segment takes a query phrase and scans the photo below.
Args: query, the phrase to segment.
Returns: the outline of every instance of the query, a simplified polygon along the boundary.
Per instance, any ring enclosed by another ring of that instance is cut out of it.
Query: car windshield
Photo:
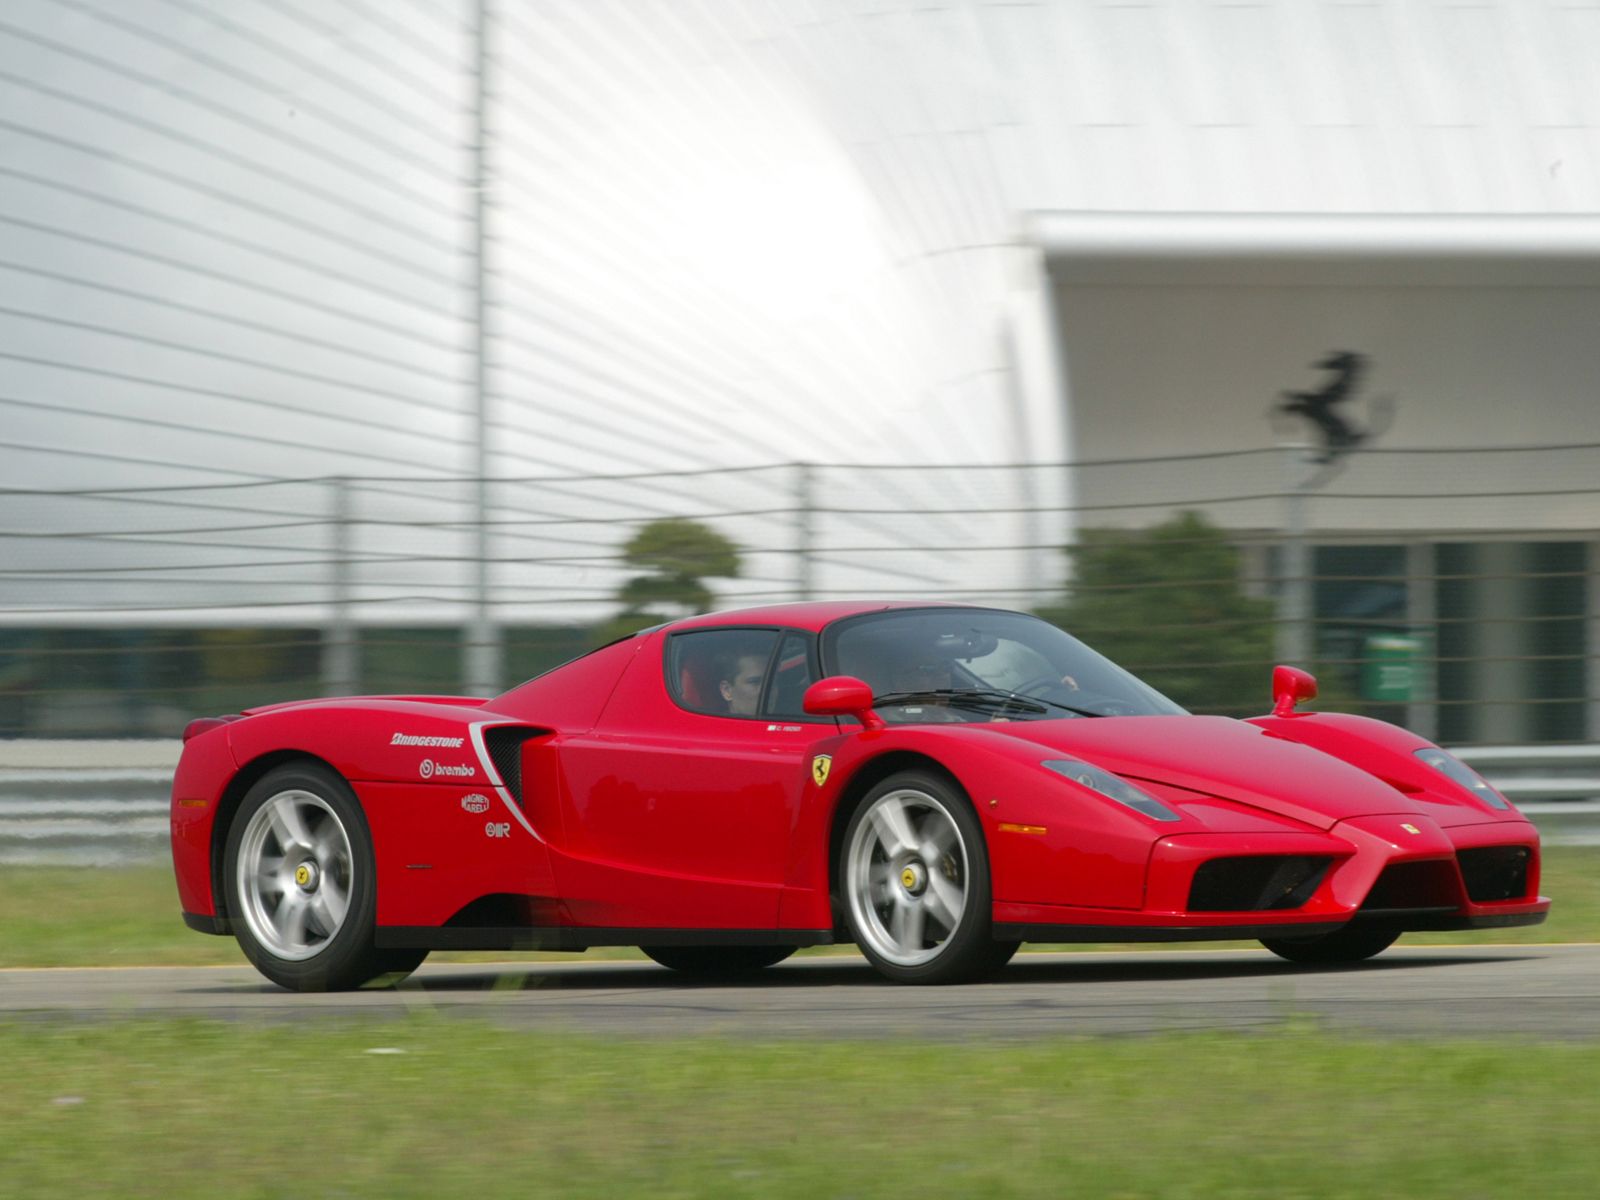
[[[1185,710],[1067,633],[1041,619],[1019,613],[981,609],[943,608],[897,610],[844,619],[823,631],[822,650],[825,673],[858,676],[872,687],[878,711],[889,721],[981,721],[1182,714]]]

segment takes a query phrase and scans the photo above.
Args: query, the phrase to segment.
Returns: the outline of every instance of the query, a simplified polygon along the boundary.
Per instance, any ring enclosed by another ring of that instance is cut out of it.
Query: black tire
[[[1015,953],[1018,943],[993,939],[991,879],[985,839],[977,815],[960,788],[945,776],[928,770],[909,770],[886,778],[861,798],[847,825],[836,871],[836,882],[848,930],[865,957],[884,977],[901,983],[940,984],[973,981],[995,972]],[[898,798],[914,838],[928,835],[921,849],[891,852],[878,829],[870,825],[874,811],[886,806],[891,812]],[[928,935],[926,923],[934,909],[925,898],[938,894],[945,883],[959,888],[963,903],[953,928],[941,927],[942,937]],[[926,913],[917,926],[902,926],[904,939],[895,933],[895,908],[913,909],[921,903]],[[959,854],[943,853],[932,863],[927,850],[952,829],[958,837]],[[888,868],[887,879],[872,882],[881,868]]]
[[[1017,941],[1007,941],[991,940],[988,953],[978,973],[978,977],[985,977],[999,971],[1007,965],[1020,949],[1022,943]]]
[[[787,959],[795,952],[796,947],[773,945],[735,946],[640,946],[641,951],[658,963],[681,973],[708,976],[721,976],[750,974]]]
[[[375,948],[376,880],[371,837],[363,811],[348,784],[332,770],[314,763],[293,763],[273,769],[249,789],[229,827],[223,858],[223,888],[235,935],[244,954],[266,978],[284,988],[302,992],[349,990],[384,977],[400,978],[416,969],[428,952]],[[290,814],[309,839],[304,843],[285,838],[273,821],[273,814]],[[289,917],[284,905],[310,910],[299,922],[300,934],[285,933],[277,924]],[[261,863],[281,862],[281,890],[261,881]],[[241,856],[258,865],[247,885],[241,878]],[[330,905],[342,897],[343,913],[334,918]],[[336,846],[325,854],[319,847]]]
[[[1400,935],[1397,931],[1348,925],[1332,933],[1309,939],[1278,938],[1261,939],[1262,945],[1275,954],[1289,961],[1306,964],[1335,964],[1359,962],[1377,955],[1393,944]]]

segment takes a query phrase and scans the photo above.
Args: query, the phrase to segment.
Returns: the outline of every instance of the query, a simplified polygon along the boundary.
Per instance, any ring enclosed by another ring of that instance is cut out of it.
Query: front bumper
[[[1545,920],[1551,901],[1539,895],[1539,837],[1526,821],[1502,821],[1444,828],[1424,816],[1403,814],[1349,818],[1325,832],[1181,834],[1160,839],[1150,851],[1143,905],[1135,910],[1002,902],[994,904],[995,937],[1009,940],[1070,942],[1253,939],[1286,935],[1314,937],[1356,922],[1405,932],[1497,928],[1539,924]],[[1235,864],[1249,876],[1246,887],[1218,888],[1200,869]],[[1233,908],[1215,901],[1218,895],[1246,897]],[[1280,876],[1266,866],[1292,863],[1293,869]],[[1282,879],[1283,886],[1258,887],[1256,882]],[[1495,869],[1484,870],[1486,853]]]

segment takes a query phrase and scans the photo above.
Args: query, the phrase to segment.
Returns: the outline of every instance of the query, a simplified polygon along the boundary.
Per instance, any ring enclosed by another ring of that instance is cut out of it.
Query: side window
[[[798,633],[791,632],[784,635],[776,658],[766,709],[767,715],[793,717],[806,717],[802,705],[805,690],[816,679],[811,648],[811,638]]]
[[[678,704],[695,712],[729,716],[756,716],[767,667],[779,635],[773,630],[734,629],[701,631],[674,635],[668,639],[665,668],[668,686]]]

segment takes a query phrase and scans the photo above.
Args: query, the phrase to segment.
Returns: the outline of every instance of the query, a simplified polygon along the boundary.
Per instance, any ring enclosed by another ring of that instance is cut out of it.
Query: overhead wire
[[[12,440],[2,440],[0,448],[22,451],[92,459],[132,465],[174,468],[199,473],[250,477],[262,481],[269,481],[271,477],[263,474],[209,466],[175,460],[88,450],[80,447],[48,446]],[[31,490],[3,488],[0,492],[0,497],[8,495],[32,495],[49,494]]]

